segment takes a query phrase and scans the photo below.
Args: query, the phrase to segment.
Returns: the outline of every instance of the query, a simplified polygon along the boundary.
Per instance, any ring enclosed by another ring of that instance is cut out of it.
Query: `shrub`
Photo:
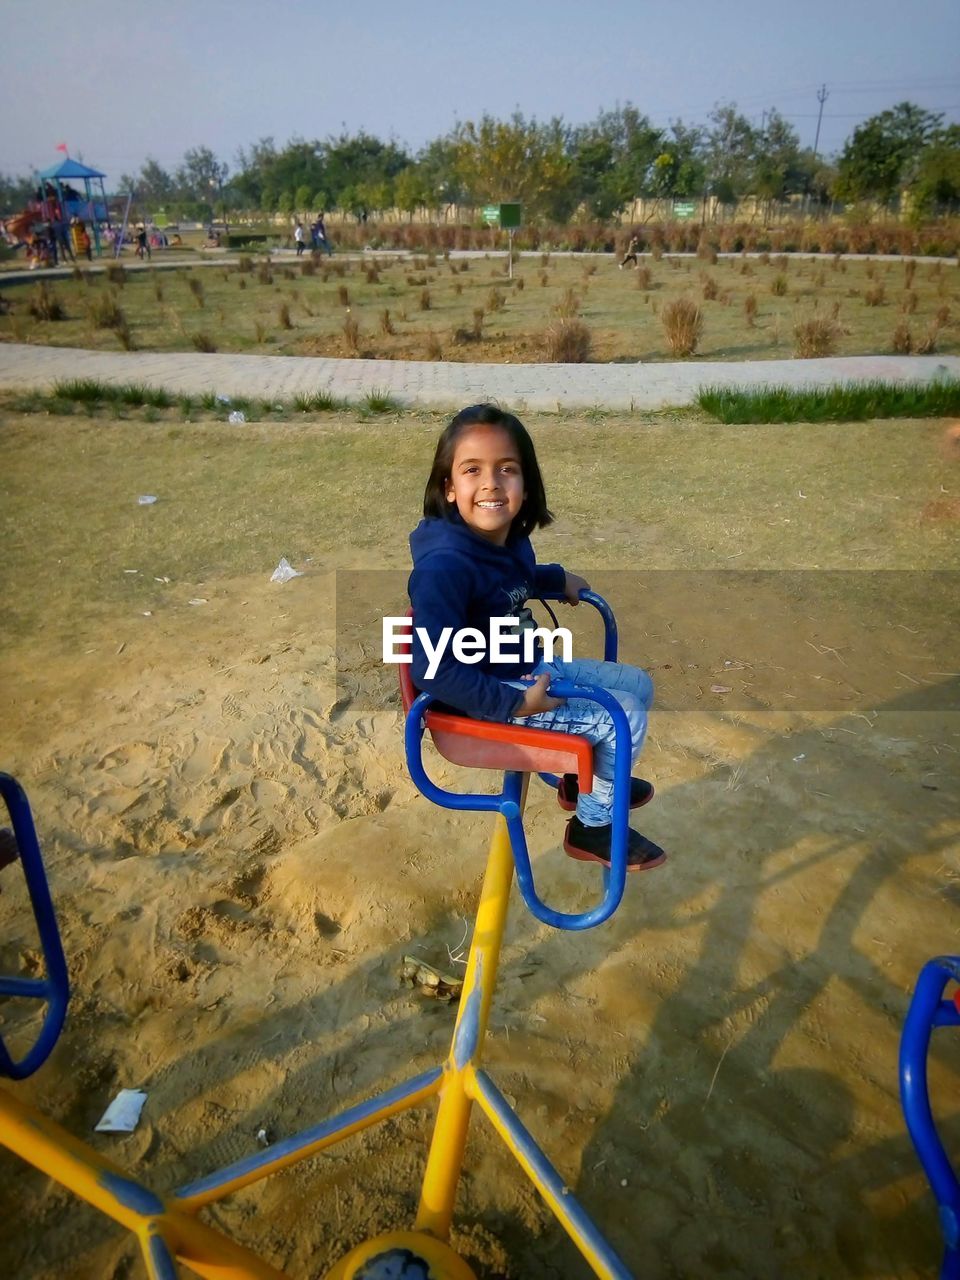
[[[117,300],[117,296],[111,289],[94,298],[88,305],[87,313],[90,320],[96,328],[107,329],[114,329],[127,323],[125,315]]]
[[[572,288],[567,288],[559,301],[555,304],[553,310],[560,319],[570,319],[579,315],[580,309],[580,300]]]
[[[750,328],[754,327],[757,310],[757,297],[752,293],[748,293],[744,300],[744,312],[747,323]]]
[[[525,281],[523,277],[518,277],[515,282],[515,286],[516,290],[522,292],[525,288]]]
[[[263,345],[268,336],[268,331],[263,323],[259,320],[255,320],[254,323],[255,337],[258,344]]]
[[[191,341],[196,351],[207,353],[214,353],[218,350],[216,344],[211,336],[205,331],[199,331],[191,334]]]
[[[301,259],[299,266],[301,276],[308,277],[312,277],[316,275],[317,267],[316,261],[312,257]]]
[[[784,296],[788,293],[789,285],[786,277],[783,273],[779,273],[772,278],[770,289],[771,293],[776,296]]]
[[[431,296],[429,288],[423,288],[420,293],[418,300],[418,306],[421,311],[427,311],[431,309]]]
[[[238,258],[237,267],[237,271],[241,273],[248,273],[253,271],[253,261],[251,257],[247,255],[242,255]]]
[[[384,389],[380,388],[373,388],[364,398],[362,403],[365,411],[374,414],[394,412],[398,412],[402,407],[397,400]]]
[[[487,295],[486,304],[487,309],[492,312],[496,312],[500,310],[504,307],[506,300],[505,294],[500,290],[496,288],[492,288]]]
[[[456,281],[454,285],[454,292],[456,296],[461,296],[463,291],[463,287],[460,281]]]
[[[395,334],[395,328],[391,318],[389,309],[385,308],[382,312],[380,317],[379,326],[380,332],[385,336],[390,336]]]
[[[480,341],[483,335],[483,324],[485,317],[485,311],[483,307],[476,307],[473,312],[473,326],[472,333],[475,340]]]
[[[277,315],[278,323],[282,329],[289,330],[294,327],[291,318],[289,305],[285,302],[278,307]]]
[[[648,290],[651,288],[653,279],[652,272],[649,266],[643,265],[637,267],[635,274],[637,288],[644,290]]]
[[[66,313],[61,303],[54,293],[48,289],[46,281],[41,281],[32,296],[29,305],[29,312],[36,319],[40,321],[58,321],[66,319]]]
[[[945,304],[939,307],[936,313],[935,318],[937,325],[943,327],[950,323],[951,314],[949,306]]]
[[[839,331],[838,327],[832,319],[820,316],[813,316],[797,323],[794,328],[794,355],[799,358],[814,358],[830,356],[835,352]]]
[[[442,361],[443,357],[442,345],[438,334],[432,332],[427,335],[425,347],[427,359],[436,362]]]
[[[907,321],[900,321],[894,330],[892,338],[892,350],[899,354],[910,354],[913,349],[913,333]]]
[[[541,287],[547,287],[549,283],[549,277],[548,272],[544,271],[540,273],[540,283]]]
[[[914,259],[909,259],[904,264],[904,285],[907,290],[911,289],[914,276],[918,265]]]
[[[917,354],[926,355],[935,353],[938,349],[939,337],[939,327],[935,320],[929,326],[924,336],[916,342],[915,349]]]
[[[703,315],[698,305],[690,298],[682,297],[668,302],[662,309],[661,316],[664,332],[671,354],[678,356],[692,355],[696,350],[702,335],[703,325]]]
[[[864,291],[863,297],[866,305],[874,307],[885,304],[885,287],[882,282],[873,287]]]
[[[261,263],[258,269],[257,276],[259,283],[263,285],[272,285],[274,278],[269,263]]]
[[[915,291],[909,290],[904,293],[900,306],[901,311],[907,315],[915,313],[918,303],[918,297]]]
[[[715,280],[709,275],[702,276],[702,295],[704,300],[716,300],[719,293],[719,288]]]
[[[592,342],[592,337],[588,326],[576,317],[559,317],[545,329],[543,337],[544,360],[551,363],[582,363],[589,360]]]
[[[128,323],[125,318],[122,323],[113,327],[113,331],[122,348],[127,351],[137,350],[137,346]]]
[[[153,288],[154,296],[157,302],[162,302],[164,298],[164,292],[162,283],[159,278],[154,277],[153,282]]]
[[[337,296],[339,304],[345,307],[349,307],[350,303],[349,291],[347,286],[343,285],[339,285],[337,291]]]
[[[106,278],[109,283],[118,285],[122,287],[126,284],[128,277],[125,267],[121,264],[114,263],[108,265],[106,271]]]
[[[343,328],[344,339],[346,348],[349,354],[355,356],[359,356],[359,350],[360,330],[358,321],[348,313],[344,319]]]

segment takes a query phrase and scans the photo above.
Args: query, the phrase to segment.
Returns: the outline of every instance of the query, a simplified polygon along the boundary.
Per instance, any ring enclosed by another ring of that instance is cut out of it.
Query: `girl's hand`
[[[523,700],[518,710],[513,713],[514,718],[520,718],[555,709],[562,705],[563,699],[553,697],[547,693],[550,677],[545,673],[534,679],[532,683],[525,693]]]
[[[579,592],[582,590],[589,590],[589,583],[583,578],[570,572],[566,572],[565,577],[565,586],[564,590],[565,600],[570,604],[575,606],[579,604]]]

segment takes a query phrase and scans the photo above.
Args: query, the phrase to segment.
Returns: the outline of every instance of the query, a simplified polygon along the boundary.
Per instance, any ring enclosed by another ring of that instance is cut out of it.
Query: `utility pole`
[[[819,103],[819,112],[814,146],[813,150],[815,158],[818,151],[819,140],[823,111],[823,107],[828,95],[825,84],[823,84],[817,94],[817,98]]]

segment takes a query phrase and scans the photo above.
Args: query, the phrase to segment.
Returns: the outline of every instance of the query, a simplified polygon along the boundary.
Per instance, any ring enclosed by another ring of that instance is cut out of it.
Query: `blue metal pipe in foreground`
[[[605,1280],[633,1280],[631,1273],[602,1235],[487,1073],[481,1069],[471,1073],[476,1099],[528,1176],[544,1197],[560,1222],[598,1276]]]
[[[347,1136],[368,1127],[389,1114],[407,1109],[432,1096],[438,1091],[443,1072],[441,1067],[436,1067],[296,1135],[281,1140],[267,1148],[177,1190],[171,1198],[192,1208],[215,1201],[280,1169],[308,1157],[312,1149],[319,1150]]]
[[[960,983],[960,957],[944,956],[931,960],[921,970],[903,1028],[900,1050],[900,1085],[902,1106],[908,1130],[937,1202],[941,1228],[946,1245],[941,1272],[941,1280],[960,1280],[960,1184],[938,1135],[930,1105],[927,1077],[927,1063],[933,1028],[939,1026],[960,1025],[960,1012],[953,1001],[943,999],[943,992],[949,981]]]

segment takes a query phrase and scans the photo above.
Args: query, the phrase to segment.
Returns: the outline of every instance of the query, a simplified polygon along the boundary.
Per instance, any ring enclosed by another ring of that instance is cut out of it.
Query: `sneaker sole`
[[[561,796],[560,788],[558,786],[557,793],[557,801],[560,808],[566,812],[575,812],[576,808],[576,801],[571,801],[566,799]],[[631,811],[643,807],[651,801],[655,795],[655,790],[651,783],[651,790],[649,794],[645,799],[634,805],[630,806]]]
[[[577,848],[568,843],[568,838],[565,834],[563,845],[565,853],[572,859],[584,862],[592,862],[597,863],[609,869],[611,865],[610,860],[605,859],[600,856]],[[627,863],[627,873],[631,873],[649,870],[661,866],[666,860],[667,856],[665,852],[657,857],[642,863]]]

